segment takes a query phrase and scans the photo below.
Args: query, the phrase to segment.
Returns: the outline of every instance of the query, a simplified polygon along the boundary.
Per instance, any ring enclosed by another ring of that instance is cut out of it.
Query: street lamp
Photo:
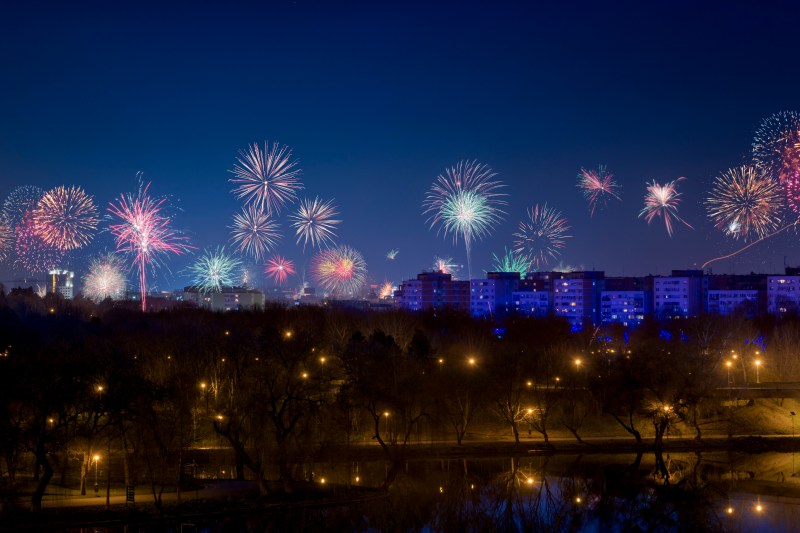
[[[729,389],[732,386],[730,370],[731,370],[732,362],[730,361],[726,361],[727,373],[727,380]]]
[[[99,455],[95,455],[94,454],[93,459],[95,466],[95,478],[94,489],[96,497],[99,497],[98,471],[98,465],[100,457]]]
[[[757,378],[756,382],[760,384],[759,369],[761,364],[761,360],[760,359],[756,359],[755,361],[756,371],[756,378]]]
[[[391,440],[391,436],[389,435],[388,422],[389,424],[388,419],[390,414],[387,410],[383,413],[385,420],[385,432],[390,441]]]
[[[471,366],[475,366],[476,362],[475,358],[472,358],[472,357],[468,359],[468,364]]]

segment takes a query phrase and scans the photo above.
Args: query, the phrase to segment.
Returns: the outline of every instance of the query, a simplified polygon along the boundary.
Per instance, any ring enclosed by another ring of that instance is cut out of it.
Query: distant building
[[[707,290],[707,312],[711,314],[716,314],[725,316],[739,313],[749,318],[754,318],[760,314],[759,303],[760,295],[760,291],[756,290]]]
[[[60,294],[62,296],[66,299],[73,299],[73,286],[74,272],[65,270],[59,270],[55,269],[48,272],[48,285],[47,292]]]
[[[566,318],[572,327],[579,328],[586,322],[597,324],[599,320],[599,304],[600,294],[604,286],[604,271],[583,271],[581,272],[554,272],[552,278],[552,294],[554,315]]]
[[[470,280],[470,314],[477,317],[486,316],[503,315],[513,310],[515,306],[513,296],[514,291],[519,287],[520,277],[519,272],[488,272],[487,278]]]
[[[263,292],[257,289],[251,289],[240,287],[223,287],[220,291],[204,292],[197,287],[184,287],[183,299],[187,301],[194,302],[197,306],[215,311],[234,311],[250,309],[263,308],[265,303],[265,296]]]
[[[707,283],[707,279],[701,270],[672,270],[672,276],[654,278],[654,307],[653,311],[656,318],[661,319],[677,319],[698,316],[704,312],[705,300],[704,296]]]
[[[523,316],[538,318],[543,318],[549,316],[552,310],[550,295],[549,291],[526,290],[524,291],[514,291],[512,294],[513,308],[516,313]]]
[[[800,309],[800,275],[786,275],[782,276],[768,276],[767,281],[767,312],[780,317],[788,315],[796,315]]]
[[[425,272],[418,274],[416,279],[403,281],[395,294],[394,300],[397,308],[413,311],[419,311],[431,309],[443,309],[448,308],[465,312],[470,312],[470,281],[453,280],[451,274],[445,274],[440,271],[433,272]]]
[[[605,290],[601,292],[600,305],[600,324],[619,323],[628,327],[634,327],[640,325],[646,317],[652,315],[652,293],[644,290],[612,291]]]

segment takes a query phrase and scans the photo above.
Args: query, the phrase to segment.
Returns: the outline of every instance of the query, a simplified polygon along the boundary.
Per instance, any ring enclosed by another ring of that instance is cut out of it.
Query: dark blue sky
[[[747,160],[753,131],[763,117],[783,109],[799,109],[796,26],[800,10],[791,3],[678,2],[618,3],[593,2],[309,3],[301,1],[230,5],[190,3],[170,7],[115,3],[17,2],[5,5],[0,20],[0,198],[19,185],[81,184],[105,208],[111,199],[136,187],[135,172],[142,170],[157,194],[171,194],[183,209],[174,219],[199,248],[226,244],[231,216],[239,208],[227,181],[238,150],[253,141],[276,140],[290,145],[301,162],[307,194],[335,198],[342,215],[338,241],[362,250],[374,280],[411,278],[438,253],[466,263],[464,248],[427,230],[420,204],[433,179],[447,166],[473,157],[494,167],[511,195],[505,222],[473,250],[474,271],[489,268],[491,253],[512,245],[515,226],[532,204],[545,202],[564,211],[572,228],[563,263],[603,269],[610,275],[658,273],[691,266],[736,247],[706,221],[702,200],[715,173]],[[647,179],[671,180],[684,175],[682,215],[696,230],[679,227],[670,239],[661,223],[648,225],[638,217]],[[623,185],[623,201],[591,218],[574,179],[579,167],[605,163]],[[715,271],[774,271],[800,260],[796,234],[757,246],[733,260],[714,265]],[[162,288],[177,287],[187,280],[179,273],[191,259],[171,259],[172,277],[159,280]],[[278,251],[302,264],[305,260],[288,232]],[[383,257],[390,248],[401,249],[394,263]]]

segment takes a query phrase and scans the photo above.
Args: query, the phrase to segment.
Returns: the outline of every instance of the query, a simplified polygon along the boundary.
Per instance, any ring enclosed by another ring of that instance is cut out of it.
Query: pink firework
[[[46,243],[41,236],[32,212],[28,212],[14,229],[15,241],[15,265],[30,273],[43,273],[55,268],[64,258],[64,252]]]
[[[109,228],[116,241],[117,251],[129,254],[132,258],[139,275],[142,311],[146,311],[146,274],[148,266],[155,267],[160,263],[160,256],[169,253],[181,255],[191,248],[186,242],[186,238],[177,234],[170,226],[171,219],[162,212],[166,198],[155,200],[148,194],[149,183],[140,189],[137,195],[121,195],[117,203],[109,204],[108,211],[120,220],[118,224],[112,224]]]
[[[264,272],[270,277],[279,285],[283,285],[287,280],[288,275],[293,275],[295,272],[294,263],[290,260],[286,259],[279,255],[277,255],[266,262]]]
[[[677,190],[677,183],[686,178],[680,177],[673,181],[660,185],[657,181],[653,180],[652,184],[647,185],[647,192],[644,198],[644,207],[640,212],[639,217],[644,216],[649,224],[655,217],[663,217],[668,234],[672,237],[673,227],[673,221],[678,221],[693,229],[692,226],[682,219],[678,214],[678,207],[680,194]]]
[[[581,168],[578,178],[577,188],[581,189],[590,207],[590,214],[592,217],[599,202],[605,208],[609,197],[622,200],[617,192],[620,188],[614,179],[614,174],[608,172],[605,166],[600,165],[597,170],[589,170]]]

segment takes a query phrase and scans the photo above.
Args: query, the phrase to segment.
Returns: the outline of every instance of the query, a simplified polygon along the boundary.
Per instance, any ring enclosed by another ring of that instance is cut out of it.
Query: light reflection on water
[[[294,509],[268,514],[255,512],[220,518],[196,519],[182,531],[226,532],[231,531],[314,531],[318,530],[397,531],[606,531],[634,530],[653,531],[797,531],[800,523],[800,477],[793,476],[793,454],[775,453],[751,454],[720,452],[664,454],[669,476],[666,480],[657,470],[653,452],[638,457],[627,454],[588,454],[580,456],[531,456],[488,458],[415,460],[406,462],[387,496],[344,505],[307,509]],[[380,487],[391,468],[385,461],[306,464],[300,474],[323,488],[333,497],[346,497],[348,487]],[[135,529],[139,531],[181,531],[177,523]]]

